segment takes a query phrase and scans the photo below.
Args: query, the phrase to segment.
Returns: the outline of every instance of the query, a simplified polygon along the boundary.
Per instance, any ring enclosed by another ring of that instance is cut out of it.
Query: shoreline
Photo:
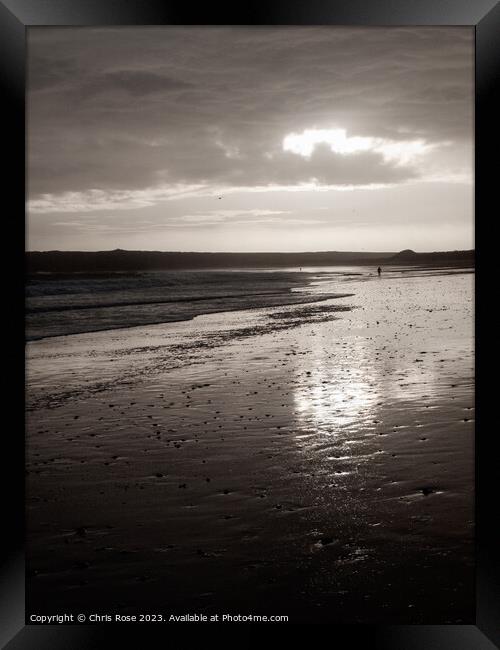
[[[38,335],[26,335],[26,343],[59,337],[148,326],[162,324],[191,321],[200,316],[211,314],[271,308],[296,304],[309,304],[337,298],[349,297],[355,294],[334,292],[323,294],[314,291],[324,280],[336,275],[341,282],[362,281],[373,279],[374,274],[365,274],[345,270],[359,267],[339,266],[343,271],[314,268],[298,271],[306,285],[292,285],[285,291],[260,292],[253,294],[244,294],[185,297],[179,299],[136,301],[126,302],[67,305],[27,308],[27,315],[59,314],[74,311],[84,311],[169,305],[199,305],[205,302],[253,297],[259,298],[276,297],[276,301],[266,300],[254,305],[245,304],[218,308],[206,308],[198,312],[194,311],[183,315],[164,315],[155,319],[148,319],[141,322],[118,326],[105,326],[62,333]],[[389,266],[384,269],[384,274],[400,273],[401,280],[413,272],[420,275],[435,274],[475,273],[475,267],[450,266],[441,264],[437,266],[428,265],[420,266]],[[275,269],[254,269],[250,270],[234,269],[224,269],[217,272],[248,272],[291,273],[290,268],[279,271]],[[314,274],[320,274],[320,282]],[[297,295],[304,295],[300,300]],[[199,272],[196,268],[193,273]]]
[[[324,302],[328,300],[353,296],[355,294],[343,293],[331,294],[324,296],[312,296],[306,300],[281,302],[271,305],[260,305],[245,307],[240,306],[211,311],[206,311],[190,316],[168,320],[153,321],[142,324],[132,324],[119,327],[105,328],[88,330],[63,334],[58,334],[26,338],[26,343],[30,343],[43,340],[88,334],[94,334],[100,332],[110,332],[128,329],[145,327],[172,323],[189,322],[201,317],[213,314],[221,314],[242,311],[251,311],[296,305],[306,305]],[[67,312],[73,308],[66,308]],[[159,304],[157,303],[144,303],[147,304]],[[132,306],[138,303],[131,303]],[[171,304],[169,303],[159,303],[162,304]],[[88,307],[90,309],[96,307]],[[176,301],[169,301],[172,303]]]

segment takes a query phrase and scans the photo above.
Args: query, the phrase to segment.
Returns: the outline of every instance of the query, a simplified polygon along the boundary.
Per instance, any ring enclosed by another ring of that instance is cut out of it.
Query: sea
[[[304,303],[319,299],[314,284],[319,275],[295,270],[195,270],[177,270],[136,273],[86,274],[39,274],[29,277],[26,286],[26,336],[27,340],[169,322],[189,320],[201,314]],[[323,300],[329,295],[322,295]]]

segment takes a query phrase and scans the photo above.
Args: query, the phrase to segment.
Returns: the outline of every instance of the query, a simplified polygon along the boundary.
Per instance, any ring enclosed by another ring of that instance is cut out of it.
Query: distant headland
[[[139,251],[116,249],[108,251],[87,252],[77,251],[31,251],[26,253],[26,269],[29,274],[40,273],[102,273],[165,270],[188,269],[274,268],[347,265],[462,265],[474,266],[475,250],[431,252],[418,253],[408,249],[397,252],[348,252],[344,251],[235,253],[231,252],[179,252]]]

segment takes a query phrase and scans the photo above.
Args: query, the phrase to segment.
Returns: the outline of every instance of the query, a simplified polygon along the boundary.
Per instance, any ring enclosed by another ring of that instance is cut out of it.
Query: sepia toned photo
[[[211,26],[28,27],[26,122],[27,190],[26,253],[26,617],[33,622],[67,622],[45,617],[82,615],[80,622],[114,622],[147,615],[146,621],[417,624],[473,624],[475,619],[474,352],[474,35],[473,27]]]

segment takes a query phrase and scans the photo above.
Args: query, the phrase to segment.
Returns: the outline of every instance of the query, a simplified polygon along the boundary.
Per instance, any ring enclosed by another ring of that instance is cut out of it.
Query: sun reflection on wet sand
[[[294,393],[296,411],[301,428],[311,429],[317,433],[336,436],[341,435],[344,430],[354,425],[358,426],[363,421],[367,420],[373,415],[378,399],[378,394],[362,368],[352,370],[346,377],[345,370],[334,365],[329,367],[325,364],[318,364],[306,381],[299,384]]]
[[[406,287],[391,280],[387,283],[360,282],[356,288],[356,296],[339,299],[339,304],[350,304],[354,309],[336,320],[326,323],[322,329],[306,325],[298,340],[297,354],[293,356],[294,368],[293,397],[295,425],[295,439],[301,454],[317,467],[321,475],[330,477],[332,485],[354,487],[355,480],[360,490],[372,480],[371,476],[382,457],[396,458],[417,432],[426,427],[429,416],[455,381],[453,372],[448,383],[444,365],[449,373],[454,364],[457,371],[468,356],[466,351],[461,349],[464,337],[455,330],[453,337],[447,324],[451,314],[442,310],[442,296],[435,285],[408,278]],[[429,347],[429,313],[441,325],[444,335],[434,326]],[[329,278],[325,283],[329,291],[336,290],[345,282]],[[455,310],[459,305],[454,294],[448,306]],[[417,436],[421,444],[427,441],[426,431]]]

